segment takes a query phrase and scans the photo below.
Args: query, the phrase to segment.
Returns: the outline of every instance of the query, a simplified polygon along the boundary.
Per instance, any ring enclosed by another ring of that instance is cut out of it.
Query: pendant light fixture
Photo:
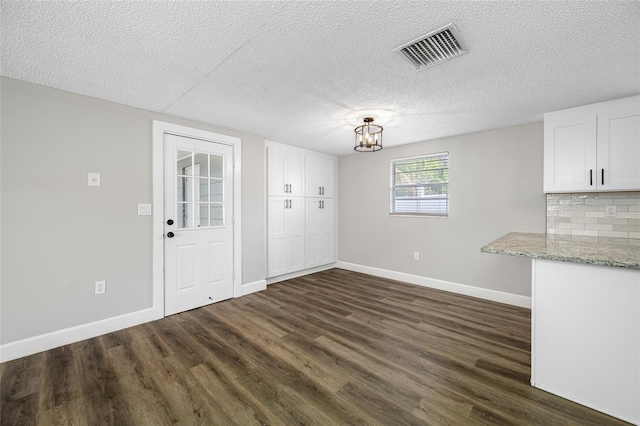
[[[355,135],[355,145],[354,150],[360,152],[373,152],[381,150],[383,148],[382,143],[382,137],[383,127],[379,125],[373,124],[374,119],[370,117],[363,118],[364,124],[359,126],[354,129]]]

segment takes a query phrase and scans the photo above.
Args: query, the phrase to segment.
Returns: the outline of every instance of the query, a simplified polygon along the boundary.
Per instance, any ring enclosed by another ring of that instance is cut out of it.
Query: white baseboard
[[[339,261],[336,265],[337,268],[363,273],[384,278],[391,279],[417,285],[474,297],[525,308],[531,309],[531,298],[526,296],[509,293],[478,287],[446,281],[421,276],[356,264],[347,262]]]
[[[330,264],[324,265],[312,268],[302,270],[291,273],[278,276],[274,277],[267,278],[266,282],[268,285],[287,280],[307,275],[314,273],[323,271],[337,267],[335,262]]]
[[[241,295],[242,296],[247,295],[256,292],[266,290],[267,286],[267,284],[266,280],[259,280],[254,282],[243,284],[242,283],[241,290],[242,288]]]
[[[591,408],[595,410],[603,413],[610,416],[620,419],[633,425],[640,425],[640,418],[633,418],[614,412],[609,409],[603,408],[595,404],[590,401],[585,401],[581,399],[576,397],[570,393],[555,390],[556,389],[538,385],[532,383],[532,387],[533,386],[544,391],[558,396],[581,405]]]
[[[0,362],[4,362],[83,340],[99,336],[104,334],[152,321],[154,319],[153,308],[149,308],[138,311],[57,331],[5,344],[0,346]]]

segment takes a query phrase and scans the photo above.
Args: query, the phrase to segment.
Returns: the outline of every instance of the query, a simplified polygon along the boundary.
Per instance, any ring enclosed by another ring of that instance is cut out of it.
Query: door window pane
[[[192,169],[192,152],[179,150],[177,152],[177,174],[184,176],[193,176]]]
[[[179,176],[177,177],[176,196],[176,200],[179,202],[193,202],[193,178],[187,177]]]
[[[210,192],[211,202],[223,202],[223,181],[218,179],[210,179]]]
[[[193,220],[193,203],[177,203],[177,224],[178,228],[193,228],[194,221]]]
[[[215,155],[210,155],[210,168],[211,172],[210,177],[217,178],[223,178],[223,174],[224,158],[223,156]]]
[[[211,227],[218,226],[224,226],[224,209],[222,204],[211,203],[210,207],[211,215]]]
[[[196,191],[194,199],[196,201],[205,202],[209,202],[208,195],[208,190],[209,192],[208,183],[209,179],[203,178],[195,178],[195,191]]]
[[[208,177],[209,163],[209,155],[201,153],[194,153],[194,170],[196,175],[203,177]]]
[[[200,203],[199,206],[199,218],[198,222],[197,227],[209,227],[209,204],[207,203]]]

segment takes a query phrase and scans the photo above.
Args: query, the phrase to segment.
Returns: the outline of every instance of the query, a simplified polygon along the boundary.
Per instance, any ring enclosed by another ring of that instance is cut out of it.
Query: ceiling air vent
[[[463,42],[461,37],[457,30],[453,24],[449,24],[426,35],[394,49],[394,51],[400,53],[409,61],[416,71],[422,70],[467,53],[468,49]]]

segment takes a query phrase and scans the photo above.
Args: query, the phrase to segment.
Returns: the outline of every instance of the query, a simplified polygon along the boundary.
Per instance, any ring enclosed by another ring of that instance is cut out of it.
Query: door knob
[[[169,232],[165,235],[169,238],[173,238],[175,234],[173,232]]]
[[[167,222],[168,225],[173,225],[174,221],[172,219],[168,219]]]

